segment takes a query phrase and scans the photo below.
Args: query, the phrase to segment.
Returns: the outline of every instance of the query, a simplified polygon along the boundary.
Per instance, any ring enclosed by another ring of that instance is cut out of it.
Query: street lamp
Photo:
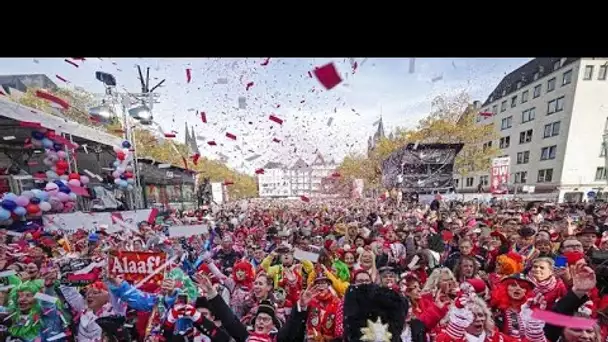
[[[135,119],[139,121],[142,124],[146,125],[150,125],[153,121],[153,117],[150,109],[147,105],[143,105],[128,110],[130,116]]]
[[[93,107],[89,109],[89,114],[90,116],[99,120],[103,122],[109,122],[113,115],[112,107],[111,109],[110,106],[106,105],[104,100],[100,106]]]

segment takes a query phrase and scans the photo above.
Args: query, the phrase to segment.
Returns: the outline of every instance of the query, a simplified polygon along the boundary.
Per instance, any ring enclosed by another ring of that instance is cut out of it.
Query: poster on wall
[[[508,192],[509,171],[510,163],[510,157],[502,157],[500,158],[495,158],[492,160],[490,186],[490,192],[493,194],[507,194]]]
[[[223,192],[223,183],[219,182],[212,182],[211,185],[212,194],[212,198],[215,203],[219,204],[223,203],[224,199]]]

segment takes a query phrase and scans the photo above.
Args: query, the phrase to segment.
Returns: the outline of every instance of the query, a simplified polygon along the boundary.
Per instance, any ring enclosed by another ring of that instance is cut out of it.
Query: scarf
[[[534,290],[535,293],[546,294],[551,291],[555,289],[557,285],[557,281],[556,277],[553,275],[547,279],[544,280],[539,282],[533,277],[529,277],[536,286]]]
[[[519,312],[512,308],[507,308],[504,313],[505,327],[504,331],[510,336],[515,337],[513,338],[518,338],[522,337],[521,324],[519,320]]]
[[[484,342],[486,338],[486,331],[482,332],[480,336],[474,336],[467,333],[465,333],[464,338],[467,342]]]
[[[273,340],[270,335],[271,334],[263,334],[259,333],[251,332],[248,337],[246,341],[249,342],[272,342]]]

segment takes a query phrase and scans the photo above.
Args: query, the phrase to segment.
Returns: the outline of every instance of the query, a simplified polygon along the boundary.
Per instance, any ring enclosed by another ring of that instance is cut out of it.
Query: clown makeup
[[[526,295],[527,291],[527,287],[519,283],[521,282],[515,281],[511,281],[507,286],[507,292],[508,296],[514,300],[518,301],[523,299]]]
[[[239,269],[235,271],[236,279],[236,280],[241,281],[243,281],[244,280],[246,276],[246,272],[243,270]]]

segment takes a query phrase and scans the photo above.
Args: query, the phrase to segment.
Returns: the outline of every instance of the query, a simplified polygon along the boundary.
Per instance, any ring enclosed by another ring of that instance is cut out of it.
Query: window
[[[522,152],[518,152],[517,155],[517,164],[527,164],[529,161],[530,152],[528,151],[524,151]]]
[[[529,95],[529,91],[527,90],[523,92],[522,91],[521,102],[522,103],[526,103],[528,101]]]
[[[606,156],[607,148],[606,150],[606,146],[603,141],[601,145],[600,157],[604,157]]]
[[[483,148],[482,146],[483,151],[485,151],[490,148],[492,147],[492,141],[490,141],[488,142],[483,144]]]
[[[520,82],[519,80],[516,85],[516,88],[519,89],[521,88],[522,84],[521,80]]]
[[[510,117],[504,118],[502,119],[501,126],[501,130],[503,130],[508,129],[512,127],[512,116],[508,116]]]
[[[594,66],[592,65],[589,65],[585,66],[583,81],[584,80],[590,80],[592,79]]]
[[[507,102],[506,100],[502,101],[501,106],[501,107],[500,111],[502,112],[506,111],[507,107]]]
[[[519,184],[525,184],[527,181],[527,171],[522,171],[520,172],[516,172],[515,174],[515,178],[514,183]]]
[[[453,179],[453,186],[454,188],[458,188],[459,186],[459,179]]]
[[[541,149],[541,156],[540,160],[550,160],[555,159],[556,155],[557,147],[556,145],[553,146],[545,147]]]
[[[562,82],[562,86],[564,86],[571,83],[572,79],[572,70],[567,70],[569,71],[564,72]]]
[[[533,75],[533,79],[534,81],[538,80],[539,76],[540,78],[540,74],[541,73],[537,72]]]
[[[607,180],[607,176],[606,169],[603,167],[597,167],[595,176],[595,180],[598,181]]]
[[[551,182],[552,180],[553,173],[553,169],[543,169],[538,171],[538,175],[537,182],[540,183],[547,182]]]
[[[536,86],[535,85],[533,92],[533,98],[535,98],[539,97],[541,93],[542,85],[540,84]]]
[[[599,67],[598,78],[598,80],[606,80],[606,78],[608,70],[608,65],[604,64]]]
[[[489,176],[485,175],[486,176],[480,176],[480,181],[479,183],[483,186],[487,186],[489,183]]]
[[[552,100],[548,102],[547,115],[550,115],[554,113],[562,111],[564,107],[564,98],[563,96],[553,100]]]
[[[499,143],[499,148],[501,149],[505,149],[509,147],[510,145],[510,136],[508,136],[500,138]]]
[[[535,118],[535,107],[534,107],[532,108],[531,108],[522,112],[521,121],[523,123],[529,122],[534,120]]]
[[[561,62],[560,61],[556,61],[555,63],[554,61],[553,71],[554,71],[558,70],[561,66]]]
[[[528,143],[532,140],[533,134],[533,130],[531,129],[523,132],[520,132],[519,143],[521,144]]]
[[[547,138],[559,135],[560,126],[560,122],[559,121],[557,122],[549,123],[544,126],[544,131],[543,138]]]
[[[466,187],[472,187],[474,182],[474,178],[472,177],[467,177],[466,180]]]
[[[492,112],[495,116],[498,112],[498,108],[497,105],[493,105],[492,108]]]
[[[517,100],[517,96],[513,96],[511,99],[511,108],[514,108],[516,106]]]
[[[556,77],[549,79],[547,83],[547,93],[553,91],[555,89],[556,81]]]

